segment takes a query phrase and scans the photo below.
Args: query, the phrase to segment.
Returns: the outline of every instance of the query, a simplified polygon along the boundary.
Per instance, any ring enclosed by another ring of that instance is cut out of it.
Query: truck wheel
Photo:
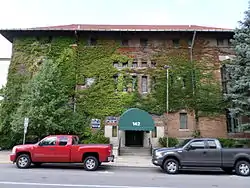
[[[167,159],[165,162],[163,167],[164,171],[168,173],[169,174],[177,174],[179,170],[179,162],[177,160],[173,159]]]
[[[87,156],[84,160],[84,169],[88,171],[94,171],[98,168],[99,164],[99,162],[96,157],[90,156],[88,158]]]
[[[237,175],[244,176],[249,176],[250,174],[250,166],[249,162],[242,160],[243,161],[239,161],[236,163],[235,170]]]
[[[31,165],[31,160],[29,155],[25,154],[22,154],[18,156],[16,162],[16,166],[21,169],[29,168]]]

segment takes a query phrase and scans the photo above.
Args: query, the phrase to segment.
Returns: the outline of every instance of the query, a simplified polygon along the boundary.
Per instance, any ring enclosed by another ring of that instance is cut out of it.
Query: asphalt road
[[[184,171],[177,175],[168,175],[164,173],[158,168],[139,168],[115,167],[103,166],[98,171],[92,172],[84,171],[81,166],[71,165],[65,165],[61,166],[55,165],[48,165],[37,168],[34,167],[29,169],[17,169],[13,164],[2,164],[0,167],[0,188],[40,188],[44,187],[49,188],[57,188],[61,187],[66,188],[137,188],[236,188],[234,187],[246,188],[250,188],[250,177],[241,177],[234,175],[227,175],[221,172],[208,172],[200,171],[196,172],[192,171]]]

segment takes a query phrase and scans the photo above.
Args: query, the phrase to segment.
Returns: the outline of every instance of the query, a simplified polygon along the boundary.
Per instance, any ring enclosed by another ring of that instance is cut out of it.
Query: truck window
[[[44,146],[51,146],[56,145],[56,142],[57,138],[55,137],[47,137],[49,138],[45,138],[45,139],[41,141],[39,145]]]
[[[66,136],[62,137],[59,137],[59,144],[60,146],[64,146],[67,145],[68,141],[68,137],[64,137]]]
[[[209,149],[217,149],[217,146],[215,141],[213,140],[208,140],[207,143],[208,141],[208,145]]]
[[[200,142],[198,139],[197,141],[193,141],[190,145],[192,148],[193,149],[205,149],[205,142],[200,140]]]

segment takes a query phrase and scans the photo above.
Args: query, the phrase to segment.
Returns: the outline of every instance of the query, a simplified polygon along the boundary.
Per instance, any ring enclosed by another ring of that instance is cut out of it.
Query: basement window
[[[117,137],[117,131],[118,133],[117,127],[118,126],[112,126],[112,137]]]
[[[180,113],[180,129],[187,129],[188,128],[187,123],[187,113]]]

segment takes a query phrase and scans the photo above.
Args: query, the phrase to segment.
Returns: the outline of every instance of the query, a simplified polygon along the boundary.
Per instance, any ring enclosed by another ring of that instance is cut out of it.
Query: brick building
[[[62,26],[45,27],[28,29],[17,29],[1,30],[0,33],[7,39],[12,42],[17,38],[25,36],[45,36],[49,37],[58,36],[86,36],[88,39],[88,45],[95,45],[97,40],[100,38],[107,40],[113,40],[120,41],[120,49],[133,58],[126,63],[113,62],[113,66],[118,69],[130,68],[136,70],[153,68],[157,66],[152,57],[161,45],[166,49],[185,50],[189,55],[190,61],[204,59],[211,62],[211,65],[216,67],[215,77],[220,80],[224,72],[221,72],[221,62],[234,56],[230,41],[234,34],[232,29],[216,28],[191,25],[156,25],[152,26],[148,25],[66,25]],[[195,118],[193,113],[184,109],[174,113],[169,113],[168,118],[168,126],[165,124],[166,114],[158,115],[149,115],[145,111],[138,109],[129,109],[120,117],[111,117],[106,122],[105,131],[105,135],[110,138],[112,143],[115,145],[121,144],[123,146],[133,145],[148,146],[152,143],[157,146],[158,138],[167,134],[171,137],[186,138],[191,137],[195,129]],[[199,128],[202,136],[213,137],[228,137],[228,132],[233,126],[230,119],[226,119],[226,114],[215,118],[203,117],[199,119]],[[151,92],[152,82],[152,78],[144,74],[133,74],[138,80],[138,92],[143,95]],[[141,120],[134,119],[130,115],[126,120],[130,126],[119,127],[124,123],[119,120],[128,114],[138,113],[138,118],[140,115]],[[95,81],[87,77],[85,85],[78,85],[77,89],[85,89]],[[154,122],[146,125],[145,130],[139,123],[145,119],[149,120],[146,122]],[[201,47],[199,43],[206,44]],[[203,55],[198,57],[198,52]],[[137,126],[141,128],[133,128]]]

